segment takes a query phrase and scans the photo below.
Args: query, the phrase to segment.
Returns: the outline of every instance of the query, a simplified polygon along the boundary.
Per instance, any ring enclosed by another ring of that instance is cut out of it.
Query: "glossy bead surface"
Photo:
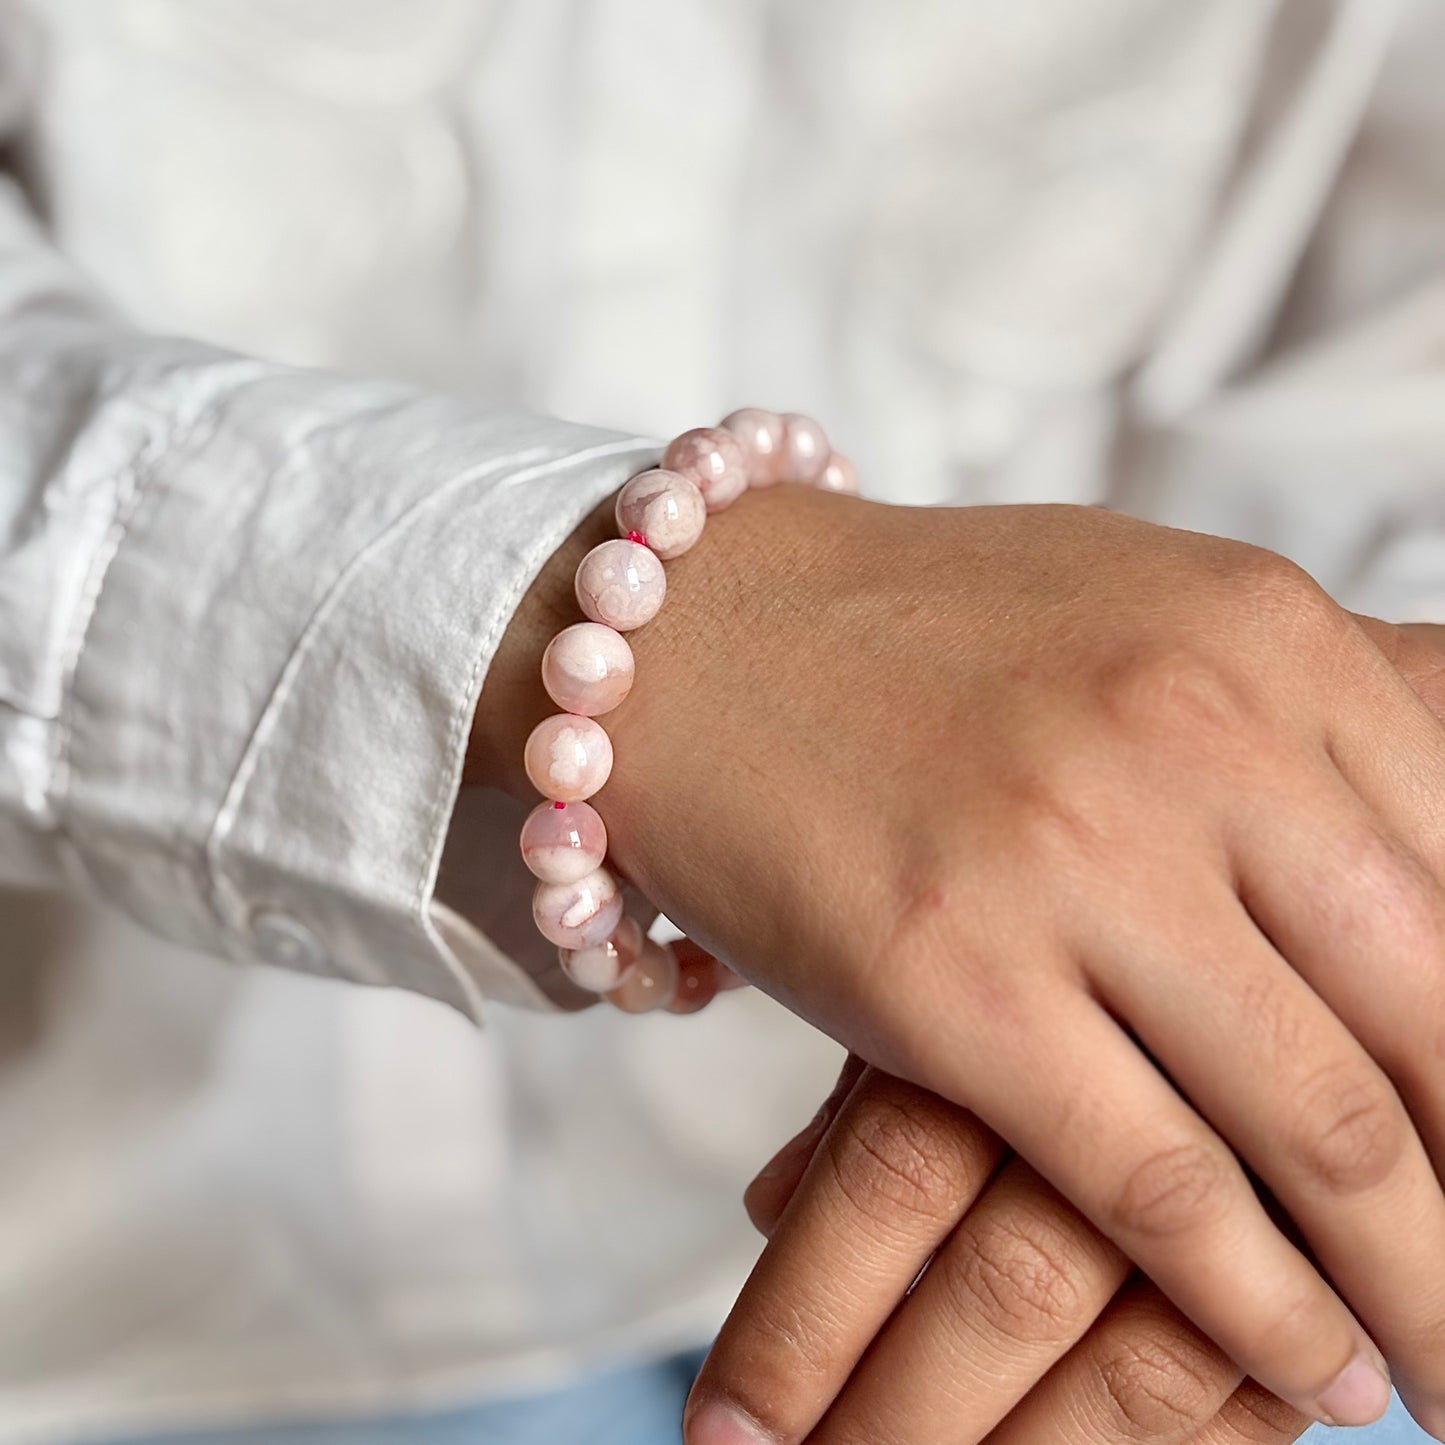
[[[557,714],[545,719],[534,728],[525,745],[524,764],[530,781],[544,797],[569,803],[582,801],[600,790],[610,774],[613,762],[613,751],[609,736],[601,726],[590,719],[569,714]]]
[[[789,477],[794,481],[809,484],[817,482],[822,475],[831,454],[831,448],[822,427],[810,417],[795,413],[784,414],[785,442]]]
[[[671,948],[647,938],[635,966],[619,987],[605,995],[610,1002],[625,1012],[636,1014],[646,1013],[669,1007],[675,996],[678,978],[678,964]]]
[[[631,647],[623,636],[613,628],[594,622],[583,622],[564,628],[549,644],[542,658],[542,679],[550,698],[566,711],[592,717],[607,713],[625,700],[635,678],[635,663]]]
[[[701,952],[699,957],[678,957],[678,979],[673,999],[668,1006],[672,1013],[683,1015],[699,1012],[713,1000],[719,991],[719,965],[715,959]]]
[[[616,931],[623,914],[623,898],[617,881],[605,868],[598,868],[573,884],[538,883],[533,899],[533,918],[540,932],[550,941],[562,948],[573,950],[588,949],[604,942]]]
[[[580,950],[560,949],[559,956],[561,966],[573,983],[590,992],[604,994],[618,988],[625,980],[641,954],[645,937],[642,927],[636,919],[624,914],[617,928],[609,938],[600,944]]]
[[[815,485],[821,490],[849,494],[857,494],[859,490],[858,472],[850,460],[838,453],[832,453]]]
[[[605,826],[599,814],[586,802],[558,804],[549,800],[537,806],[528,816],[521,829],[520,844],[524,862],[533,875],[544,882],[563,884],[576,882],[601,866],[606,856],[607,838]]]
[[[730,432],[721,428],[698,428],[682,434],[671,442],[664,455],[662,464],[665,469],[676,471],[693,481],[701,491],[708,514],[724,510],[747,489],[749,474],[748,457],[738,439]]]
[[[785,447],[785,430],[783,420],[778,414],[758,408],[743,408],[732,413],[721,422],[722,427],[737,437],[747,455],[749,466],[749,486],[766,487],[787,479],[788,463]]]
[[[635,532],[645,538],[646,545],[661,558],[669,560],[688,551],[702,536],[706,519],[706,507],[701,491],[690,479],[677,472],[654,468],[627,481],[618,496],[615,512],[618,528],[624,535]]]
[[[665,596],[666,582],[661,560],[647,547],[626,539],[615,539],[600,544],[589,551],[578,566],[575,585],[577,599],[584,614],[593,621],[623,633],[641,626],[657,614]]]

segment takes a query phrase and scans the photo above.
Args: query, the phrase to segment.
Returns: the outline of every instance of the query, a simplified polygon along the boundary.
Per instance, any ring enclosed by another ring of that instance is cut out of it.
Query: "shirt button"
[[[333,972],[327,952],[313,932],[293,917],[274,910],[258,910],[251,918],[251,937],[257,955],[268,963],[294,971],[325,975]]]

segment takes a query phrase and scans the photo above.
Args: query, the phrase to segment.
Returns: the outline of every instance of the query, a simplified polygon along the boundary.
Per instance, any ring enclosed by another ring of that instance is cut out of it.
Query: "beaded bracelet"
[[[704,1008],[718,992],[742,983],[726,966],[685,938],[675,948],[649,939],[638,921],[624,912],[623,890],[605,865],[608,838],[603,820],[587,800],[604,786],[613,764],[610,736],[595,719],[617,707],[630,692],[636,668],[626,634],[652,620],[665,598],[664,563],[686,553],[702,536],[707,516],[728,508],[746,489],[792,481],[842,493],[857,491],[856,471],[848,460],[831,450],[822,428],[808,417],[749,408],[734,412],[717,427],[684,432],[666,447],[661,466],[631,477],[617,496],[615,512],[621,536],[592,548],[578,566],[574,591],[586,620],[562,629],[546,648],[541,665],[543,686],[562,711],[545,719],[531,732],[525,747],[525,771],[545,800],[528,815],[521,832],[521,855],[538,881],[532,905],[539,932],[558,947],[562,968],[573,982],[633,1014],[663,1008],[686,1014]]]

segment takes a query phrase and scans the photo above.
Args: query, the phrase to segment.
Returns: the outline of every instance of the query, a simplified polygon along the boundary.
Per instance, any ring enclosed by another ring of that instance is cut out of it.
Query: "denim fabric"
[[[1302,1439],[1302,1445],[1347,1445],[1406,1445],[1428,1445],[1432,1438],[1413,1424],[1398,1398],[1393,1399],[1389,1415],[1375,1426],[1361,1429],[1330,1429],[1314,1426]]]
[[[198,1432],[124,1441],[117,1445],[583,1445],[680,1445],[679,1422],[687,1391],[702,1359],[700,1354],[603,1375],[551,1395],[487,1405],[430,1417]],[[1386,1420],[1365,1430],[1333,1430],[1315,1426],[1303,1438],[1304,1445],[1429,1445],[1430,1438],[1415,1426],[1396,1399]]]

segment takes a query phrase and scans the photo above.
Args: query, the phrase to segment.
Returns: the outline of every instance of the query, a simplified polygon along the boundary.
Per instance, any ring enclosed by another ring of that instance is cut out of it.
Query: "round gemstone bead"
[[[543,654],[542,679],[549,696],[561,707],[570,712],[591,717],[609,712],[624,700],[631,688],[635,674],[635,663],[631,647],[623,636],[612,628],[592,621],[568,626],[555,636]]]
[[[524,759],[526,772],[533,785],[547,798],[569,803],[582,801],[599,791],[608,779],[613,763],[613,751],[610,738],[601,725],[587,718],[568,714],[557,714],[545,719],[535,727],[526,741]]]
[[[557,884],[575,883],[601,866],[606,856],[607,838],[605,826],[599,814],[586,802],[562,803],[547,801],[539,805],[529,814],[522,827],[520,841],[522,855],[528,869],[541,881]]]
[[[533,896],[533,916],[539,931],[550,941],[562,948],[573,950],[589,949],[604,942],[614,934],[622,918],[623,897],[617,881],[605,868],[598,868],[576,882],[564,884],[539,882]]]
[[[628,539],[615,539],[600,544],[589,551],[579,564],[575,584],[576,596],[584,614],[593,621],[623,632],[638,628],[656,615],[665,596],[665,572],[658,556],[647,547]]]
[[[580,950],[560,949],[559,954],[561,966],[573,983],[590,992],[604,994],[618,988],[628,976],[641,954],[645,936],[640,923],[629,915],[624,915],[614,933],[601,944]]]
[[[703,534],[707,509],[701,492],[693,481],[677,472],[654,468],[627,481],[618,496],[615,512],[619,530],[625,534],[636,533],[645,538],[646,545],[661,558],[669,560],[688,551]]]
[[[738,498],[748,486],[749,466],[747,455],[738,439],[730,432],[721,428],[699,428],[684,433],[672,441],[664,454],[662,467],[679,472],[694,482],[702,492],[708,514],[723,510]]]
[[[832,453],[816,484],[820,490],[851,494],[856,494],[859,490],[858,471],[849,459],[838,453]]]
[[[788,465],[788,474],[795,482],[814,483],[820,479],[831,454],[831,448],[822,427],[814,420],[802,414],[790,413],[784,415],[785,443]]]
[[[713,957],[699,951],[700,957],[678,957],[678,979],[673,999],[668,1006],[673,1014],[692,1014],[700,1011],[710,1003],[720,990],[719,965]]]
[[[674,941],[672,945],[681,969],[684,973],[691,967],[701,968],[705,963],[710,963],[714,968],[717,991],[722,992],[748,987],[747,982],[720,960],[705,950],[691,938],[684,936]]]
[[[757,408],[744,408],[733,412],[722,421],[722,427],[736,436],[742,445],[749,462],[749,486],[766,487],[787,479],[788,461],[785,449],[785,430],[782,418],[775,413]]]
[[[675,996],[678,978],[678,964],[672,949],[647,938],[635,966],[619,986],[606,995],[609,1001],[624,1012],[639,1014],[669,1007]]]

